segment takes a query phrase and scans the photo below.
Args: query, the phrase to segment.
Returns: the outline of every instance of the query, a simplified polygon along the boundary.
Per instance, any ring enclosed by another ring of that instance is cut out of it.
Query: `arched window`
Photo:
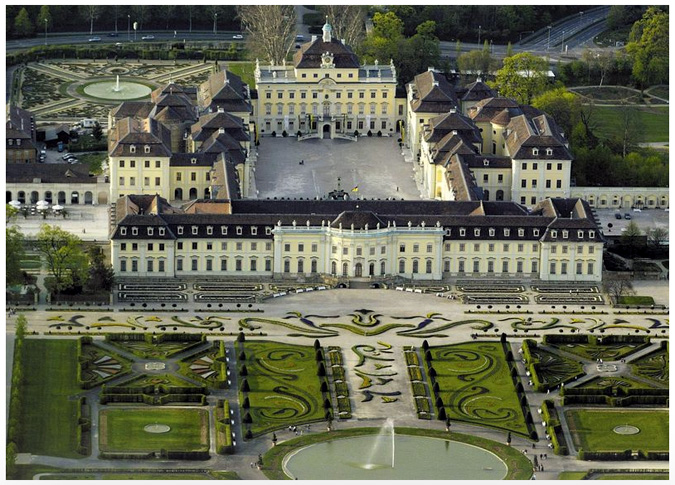
[[[197,190],[196,188],[191,188],[189,192],[189,196],[190,200],[197,199],[198,195]]]
[[[290,260],[286,259],[285,261],[284,259],[284,273],[290,273]]]
[[[183,198],[183,192],[181,188],[176,188],[174,192],[174,199],[177,200],[182,200]]]
[[[413,260],[412,269],[412,273],[417,274],[419,271],[419,264],[418,260]]]
[[[304,273],[304,260],[302,259],[298,259],[297,266],[297,272],[300,273]]]
[[[384,261],[383,260],[380,264],[380,273],[383,277],[386,273],[386,262]]]
[[[342,266],[342,276],[348,276],[348,270],[349,266],[348,263],[344,262]]]
[[[426,260],[426,273],[428,274],[432,273],[432,260],[428,259],[430,260]]]
[[[334,260],[331,264],[331,273],[332,275],[336,275],[337,271],[337,264]]]
[[[496,200],[499,201],[503,201],[504,199],[504,191],[500,189],[501,190],[497,190],[496,195]]]
[[[369,265],[369,271],[368,275],[370,276],[374,276],[375,274],[375,263],[372,263],[372,261]]]
[[[484,195],[484,199],[485,201],[489,201],[490,194],[488,190],[485,190],[483,191]]]
[[[405,260],[401,259],[400,261],[399,259],[399,273],[405,273]]]

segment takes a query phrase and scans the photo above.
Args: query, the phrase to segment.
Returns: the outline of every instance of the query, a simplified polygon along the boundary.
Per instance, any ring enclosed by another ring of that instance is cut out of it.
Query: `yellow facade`
[[[120,196],[135,194],[157,194],[168,200],[173,199],[170,184],[170,170],[169,163],[170,157],[144,157],[142,147],[137,153],[138,157],[109,157],[109,165],[111,182],[110,189],[111,201],[116,201]]]

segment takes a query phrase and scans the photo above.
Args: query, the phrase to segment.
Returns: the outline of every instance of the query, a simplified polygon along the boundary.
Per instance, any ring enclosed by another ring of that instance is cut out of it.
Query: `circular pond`
[[[616,426],[613,430],[616,434],[623,435],[632,435],[637,434],[641,431],[638,427],[630,425],[619,425],[621,426]]]
[[[144,427],[144,431],[150,433],[157,434],[161,434],[169,432],[171,429],[168,425],[160,424],[149,424]]]
[[[411,435],[396,435],[393,450],[390,440],[382,440],[375,435],[368,435],[323,442],[304,447],[286,456],[283,461],[283,470],[289,477],[305,480],[328,480],[332,479],[349,480],[428,480],[441,479],[464,480],[475,479],[487,480],[504,479],[508,470],[506,464],[497,456],[491,452],[476,446],[449,440]],[[392,457],[395,464],[392,469]]]
[[[82,89],[85,94],[92,97],[110,100],[117,100],[121,101],[125,100],[141,98],[150,95],[151,91],[150,87],[140,83],[128,81],[119,80],[119,90],[116,80],[95,82],[85,85]]]

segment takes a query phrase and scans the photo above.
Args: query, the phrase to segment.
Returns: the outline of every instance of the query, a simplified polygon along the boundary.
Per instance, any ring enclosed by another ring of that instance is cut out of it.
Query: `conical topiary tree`
[[[242,408],[247,409],[251,408],[250,407],[250,402],[248,397],[246,397],[243,402],[242,404]]]
[[[446,411],[444,407],[440,407],[438,413],[438,419],[442,421],[447,419]]]
[[[241,391],[244,392],[249,392],[250,390],[250,388],[247,379],[243,379],[241,386]]]
[[[323,377],[326,376],[326,371],[325,366],[323,362],[320,362],[318,368],[318,373],[317,373],[319,377]]]
[[[238,356],[239,361],[244,362],[246,361],[247,357],[246,353],[243,350],[241,353],[240,351],[239,358]]]
[[[247,376],[248,374],[247,366],[243,364],[240,370],[240,375],[243,377]]]
[[[245,342],[245,334],[243,332],[239,332],[237,339],[237,341],[242,343]]]
[[[320,340],[316,339],[313,345],[315,350],[317,350],[321,348]]]

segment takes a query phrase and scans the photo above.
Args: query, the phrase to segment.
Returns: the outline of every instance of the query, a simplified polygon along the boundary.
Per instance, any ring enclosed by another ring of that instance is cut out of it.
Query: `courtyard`
[[[299,141],[294,137],[277,138],[263,137],[259,143],[255,177],[259,198],[323,198],[331,191],[337,188],[338,178],[341,178],[341,188],[353,198],[390,198],[413,200],[420,200],[420,193],[415,182],[412,163],[406,161],[395,137],[364,137],[355,142],[343,140],[315,139]],[[359,191],[352,191],[357,186]]]

